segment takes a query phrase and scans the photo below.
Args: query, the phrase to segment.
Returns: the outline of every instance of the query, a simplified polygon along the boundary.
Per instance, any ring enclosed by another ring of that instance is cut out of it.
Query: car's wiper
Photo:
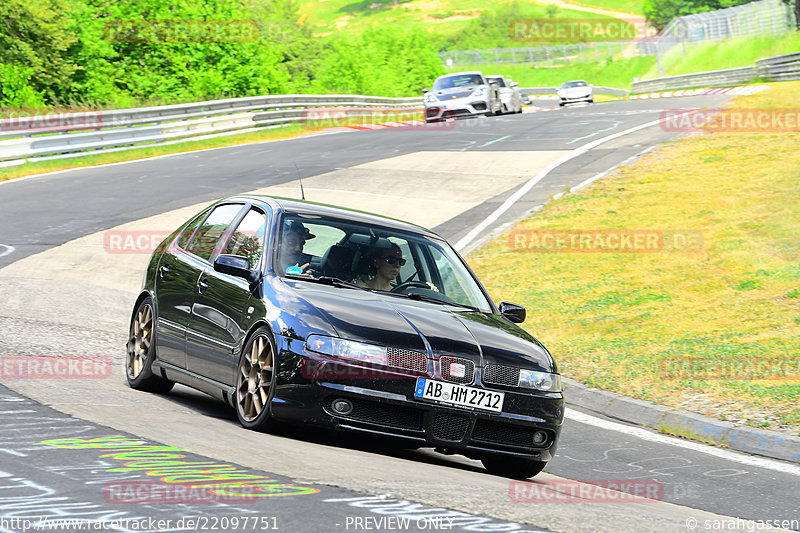
[[[445,300],[434,297],[429,295],[417,293],[413,293],[407,294],[399,293],[404,296],[410,299],[419,301],[423,301],[445,305],[449,305],[461,307],[476,311],[479,311],[479,309],[475,307],[464,304],[459,303],[451,300]]]
[[[286,274],[287,278],[295,279],[319,283],[325,284],[333,286],[351,288],[369,291],[369,289],[336,277],[326,276],[313,277],[312,275],[292,274]]]

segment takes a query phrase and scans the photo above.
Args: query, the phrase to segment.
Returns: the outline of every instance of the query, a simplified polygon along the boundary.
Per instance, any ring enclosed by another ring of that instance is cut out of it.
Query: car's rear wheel
[[[274,425],[271,410],[271,404],[274,393],[275,359],[275,345],[270,331],[263,326],[253,334],[246,344],[240,359],[236,382],[236,411],[238,419],[243,427],[259,431],[267,430]]]
[[[155,322],[153,302],[151,298],[147,297],[137,307],[131,321],[129,337],[126,347],[126,378],[130,387],[137,390],[166,394],[174,387],[174,382],[164,379],[152,373],[152,364],[155,359]]]
[[[525,479],[533,477],[542,471],[548,462],[544,461],[539,461],[521,458],[508,457],[499,455],[490,455],[484,457],[481,461],[488,472],[499,476],[517,479]]]

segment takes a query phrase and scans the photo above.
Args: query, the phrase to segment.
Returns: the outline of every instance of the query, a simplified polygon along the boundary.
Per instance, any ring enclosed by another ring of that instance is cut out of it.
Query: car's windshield
[[[460,258],[446,242],[423,235],[345,219],[286,213],[280,221],[277,249],[274,258],[275,271],[279,275],[316,281],[321,279],[328,282],[333,278],[357,285],[365,289],[478,309],[485,312],[491,312],[491,305],[478,284]],[[343,290],[347,290],[346,284],[338,284]]]
[[[459,74],[457,75],[445,76],[437,79],[434,83],[433,87],[433,91],[452,88],[465,87],[477,85],[484,85],[485,81],[480,74]]]
[[[587,87],[588,83],[584,81],[569,81],[571,82],[566,82],[562,84],[562,88],[586,87]]]
[[[506,83],[502,77],[489,76],[487,79],[490,83],[494,83],[498,85],[498,87],[502,88],[506,87]]]

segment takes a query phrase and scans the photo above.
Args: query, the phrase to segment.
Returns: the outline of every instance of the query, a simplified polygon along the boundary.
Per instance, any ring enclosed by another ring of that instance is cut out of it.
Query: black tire
[[[253,333],[247,342],[241,356],[237,370],[235,398],[234,399],[237,417],[243,427],[257,431],[265,431],[274,427],[275,423],[271,409],[275,386],[275,358],[276,350],[274,341],[270,330],[265,327],[261,327]]]
[[[533,477],[540,473],[545,467],[548,462],[520,458],[508,457],[497,455],[486,456],[481,460],[484,466],[489,473],[500,476],[515,479],[525,479]]]
[[[174,386],[174,382],[164,379],[152,373],[152,364],[156,356],[155,341],[155,313],[152,299],[148,296],[137,307],[132,317],[129,332],[129,339],[126,345],[126,378],[130,387],[137,390],[162,394],[168,393]]]

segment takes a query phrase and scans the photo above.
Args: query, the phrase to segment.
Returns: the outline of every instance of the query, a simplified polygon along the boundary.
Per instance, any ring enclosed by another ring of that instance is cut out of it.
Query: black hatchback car
[[[415,447],[430,447],[480,460],[491,473],[518,478],[536,476],[555,453],[564,413],[561,379],[554,360],[542,344],[515,324],[525,319],[525,308],[505,302],[495,305],[464,260],[440,236],[414,225],[375,215],[308,202],[261,196],[238,196],[219,201],[192,218],[161,243],[152,256],[132,315],[126,361],[127,383],[136,389],[167,394],[176,381],[220,398],[235,408],[239,420],[245,428],[265,430],[277,422],[307,424],[392,437]]]

